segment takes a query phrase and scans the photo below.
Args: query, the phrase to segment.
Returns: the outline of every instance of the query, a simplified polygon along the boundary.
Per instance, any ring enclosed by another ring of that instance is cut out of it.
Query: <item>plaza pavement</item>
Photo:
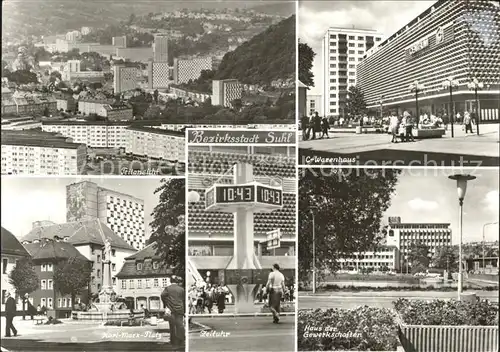
[[[1,321],[2,335],[1,347],[11,352],[21,351],[25,352],[38,351],[94,351],[167,351],[184,350],[184,348],[176,348],[169,343],[170,338],[168,323],[162,320],[158,320],[158,325],[154,326],[125,327],[105,326],[98,322],[76,322],[69,319],[61,319],[62,324],[54,325],[35,325],[28,316],[24,321],[21,316],[14,319],[14,325],[18,331],[18,337],[5,338],[5,320],[3,316]]]
[[[295,350],[295,316],[282,316],[279,324],[273,324],[271,317],[245,317],[223,318],[203,318],[193,317],[193,321],[201,324],[208,328],[205,332],[198,330],[189,334],[189,351],[291,351]]]
[[[299,292],[298,309],[337,308],[350,309],[365,305],[377,308],[393,308],[393,302],[400,298],[415,300],[452,299],[457,299],[457,292],[421,291],[385,291],[379,292],[375,291],[353,292],[341,291],[343,292],[322,292],[314,294],[307,292]],[[482,299],[487,299],[493,302],[499,302],[499,291],[466,291],[466,293],[474,292]]]
[[[307,157],[315,156],[325,158],[332,157],[353,158],[355,162],[344,165],[364,165],[371,166],[380,165],[401,166],[405,165],[414,166],[499,166],[499,124],[494,124],[480,125],[480,135],[467,133],[461,130],[461,126],[454,126],[454,138],[451,138],[451,132],[450,127],[443,138],[424,139],[409,143],[390,143],[392,137],[387,134],[370,133],[366,134],[355,134],[344,129],[337,133],[333,128],[329,138],[304,141],[299,141],[299,163],[303,165],[309,164]]]

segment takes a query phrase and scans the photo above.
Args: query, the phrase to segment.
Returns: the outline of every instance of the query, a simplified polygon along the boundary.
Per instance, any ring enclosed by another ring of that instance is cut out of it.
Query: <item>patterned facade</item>
[[[144,201],[132,196],[100,187],[96,184],[88,181],[67,185],[67,221],[70,222],[94,219],[98,219],[107,225],[111,230],[128,244],[137,250],[142,249],[145,245],[145,236]]]
[[[212,80],[212,105],[218,105],[226,107],[232,107],[232,102],[236,99],[241,99],[242,95],[242,86],[237,79],[228,79],[224,80]]]
[[[114,90],[114,94],[119,93],[137,88],[137,75],[138,71],[136,67],[128,67],[121,65],[116,65],[113,67],[114,79],[113,86]]]
[[[423,87],[419,94],[419,113],[436,113],[445,112],[448,116],[476,109],[474,92],[469,90],[467,85],[475,78],[484,85],[484,89],[478,91],[479,105],[482,121],[498,121],[500,105],[500,43],[500,8],[497,3],[490,1],[446,1],[440,0],[374,49],[369,51],[358,67],[358,84],[364,93],[369,109],[380,109],[381,103],[383,109],[400,111],[408,110],[415,114],[415,93],[410,90],[410,85],[417,81]],[[450,76],[460,84],[453,90],[453,102],[450,106],[449,91],[442,85]]]
[[[168,88],[170,81],[170,68],[167,62],[158,62],[148,61],[148,85],[150,89],[163,88]]]
[[[174,59],[174,83],[177,84],[187,83],[191,80],[195,80],[199,78],[203,70],[212,70],[214,65],[213,57],[200,57],[202,58],[182,59]]]
[[[338,28],[329,28],[324,37],[322,45],[323,69],[324,82],[323,83],[323,113],[328,116],[342,116],[345,105],[346,97],[349,87],[357,85],[356,78],[357,66],[367,51],[382,41],[382,35],[373,30]]]
[[[185,136],[184,132],[171,131],[154,128],[142,127],[128,127],[127,130],[128,134],[126,152],[134,155],[145,156],[149,158],[185,163]]]

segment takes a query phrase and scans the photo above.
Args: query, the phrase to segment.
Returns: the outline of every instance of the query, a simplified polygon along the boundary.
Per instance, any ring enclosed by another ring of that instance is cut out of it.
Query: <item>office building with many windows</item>
[[[136,249],[142,249],[145,245],[144,201],[133,196],[100,187],[95,183],[87,181],[77,183],[66,186],[67,202],[67,214],[66,221],[71,222],[94,219],[98,219],[107,226],[124,241]]]
[[[475,91],[468,86],[475,81],[482,87],[477,91],[481,122],[498,122],[500,105],[500,24],[500,6],[498,2],[485,0],[473,1],[446,1],[440,0],[376,47],[368,51],[357,69],[357,83],[364,93],[367,105],[373,114],[380,114],[380,109],[386,115],[395,110],[399,115],[406,110],[415,115],[416,109],[415,81],[418,85],[418,115],[444,113],[455,116],[458,111],[463,116],[464,111],[475,111]],[[451,100],[450,98],[449,80],[453,82]]]
[[[356,80],[357,66],[368,50],[370,50],[381,42],[382,38],[382,34],[378,33],[374,30],[349,28],[340,28],[330,27],[324,35],[322,46],[323,70],[324,81],[323,84],[323,113],[327,116],[343,116],[349,87],[357,84]]]
[[[159,62],[164,62],[168,63],[168,52],[169,36],[167,35],[161,34],[157,34],[154,36],[153,53],[153,61],[156,62],[161,63]]]
[[[232,107],[232,102],[237,99],[241,99],[242,95],[242,86],[237,79],[227,79],[223,80],[212,80],[212,105],[218,105],[226,107]]]
[[[113,83],[114,93],[120,93],[126,91],[133,90],[137,88],[137,84],[138,78],[137,80],[138,71],[137,67],[133,67],[122,65],[113,65],[113,72],[114,76],[113,79]]]
[[[400,267],[403,271],[408,266],[403,263],[407,263],[408,254],[413,244],[418,243],[428,246],[430,256],[431,255],[435,254],[437,249],[444,246],[450,246],[452,243],[451,239],[452,235],[452,231],[449,223],[402,223],[400,217],[390,217],[386,238],[386,245],[391,246],[395,246],[400,252]]]
[[[213,57],[208,56],[206,57],[202,57],[187,59],[181,59],[175,58],[174,60],[173,73],[174,83],[177,84],[187,83],[191,80],[195,80],[199,78],[203,70],[212,70],[214,65]]]

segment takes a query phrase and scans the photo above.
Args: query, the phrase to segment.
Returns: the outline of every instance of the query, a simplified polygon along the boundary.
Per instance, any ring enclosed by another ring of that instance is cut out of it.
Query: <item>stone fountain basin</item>
[[[144,318],[144,312],[134,312],[132,316],[129,310],[116,311],[72,311],[72,320],[89,321],[107,321],[120,320],[137,319]]]

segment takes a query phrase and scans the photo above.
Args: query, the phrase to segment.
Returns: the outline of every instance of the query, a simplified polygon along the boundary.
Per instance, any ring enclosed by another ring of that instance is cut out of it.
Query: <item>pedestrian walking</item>
[[[414,124],[413,119],[410,113],[406,111],[405,110],[404,115],[405,123],[404,121],[405,131],[405,141],[408,142],[413,142],[415,141],[414,137],[412,133]]]
[[[316,133],[321,133],[321,118],[318,113],[319,112],[315,112],[314,119],[314,125],[313,127],[314,131],[314,135],[316,138]]]
[[[321,138],[323,138],[325,135],[327,139],[328,138],[329,138],[328,132],[330,127],[328,119],[325,115],[322,119],[321,124],[322,130],[322,134]]]
[[[401,121],[394,111],[392,114],[390,118],[390,128],[392,136],[391,144],[392,143],[396,143],[399,141],[397,141],[399,134],[399,129]]]
[[[14,327],[13,322],[13,318],[15,317],[16,313],[16,304],[15,299],[11,296],[10,292],[7,292],[5,297],[7,298],[5,304],[6,329],[5,336],[6,337],[11,337],[11,331],[13,332],[14,336],[17,336],[17,329]]]
[[[279,323],[281,300],[283,296],[285,291],[285,286],[284,284],[285,280],[284,275],[280,272],[280,268],[278,264],[274,264],[272,271],[269,275],[267,285],[270,297],[270,309],[273,315],[273,323]]]
[[[469,113],[469,112],[466,111],[464,114],[463,124],[465,127],[465,131],[466,135],[469,131],[472,133],[473,133],[472,128],[472,119]]]
[[[315,118],[314,114],[313,116],[312,114],[309,120],[307,131],[306,136],[307,134],[307,139],[315,139],[315,133],[314,128],[315,122],[314,124]]]

